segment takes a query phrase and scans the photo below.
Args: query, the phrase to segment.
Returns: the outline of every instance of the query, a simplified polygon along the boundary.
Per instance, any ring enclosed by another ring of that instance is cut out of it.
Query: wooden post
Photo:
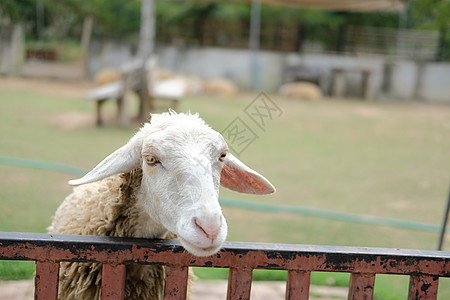
[[[98,126],[102,126],[103,124],[103,122],[101,116],[101,110],[102,106],[105,101],[106,100],[100,100],[96,101],[96,125]]]
[[[336,97],[343,97],[345,93],[346,86],[345,69],[336,68],[332,70],[332,81],[331,96]]]
[[[363,70],[361,71],[362,79],[361,85],[362,93],[362,97],[365,99],[372,99],[373,97],[371,84],[372,72],[369,70]]]
[[[123,85],[121,94],[118,98],[118,103],[117,101],[118,109],[118,117],[121,127],[125,128],[129,127],[130,123],[130,120],[128,112],[127,103],[126,98],[127,100],[126,94],[128,93],[130,86],[130,73],[126,73],[122,75],[122,79]]]
[[[142,70],[140,95],[140,106],[138,118],[141,121],[145,122],[149,120],[150,112],[154,109],[153,104],[154,100],[153,95],[153,89],[152,89],[154,82],[154,70],[156,62],[155,59],[149,58],[144,64],[143,70]]]

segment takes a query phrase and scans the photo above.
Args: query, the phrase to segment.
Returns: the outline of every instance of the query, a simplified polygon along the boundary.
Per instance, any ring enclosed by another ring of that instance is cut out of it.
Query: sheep
[[[106,69],[102,69],[95,75],[94,80],[94,82],[96,86],[101,86],[110,83],[120,80],[121,76],[120,71],[114,68],[104,68]]]
[[[231,98],[235,97],[238,91],[238,90],[235,84],[230,80],[222,78],[218,78],[216,79],[211,79],[204,82],[203,89],[205,94],[223,97]]]
[[[227,224],[218,201],[219,185],[241,193],[264,194],[274,193],[275,189],[271,183],[261,175],[248,167],[228,151],[227,143],[221,134],[211,128],[197,114],[169,112],[159,114],[152,114],[150,122],[145,124],[126,144],[108,156],[82,178],[68,181],[75,186],[73,191],[62,203],[55,213],[51,226],[47,229],[51,233],[146,238],[165,238],[170,232],[177,236],[186,250],[196,256],[210,256],[219,251],[227,236]],[[61,263],[59,299],[100,299],[101,264],[73,263]],[[164,274],[164,267],[155,265],[127,265],[125,299],[159,299],[163,298]]]
[[[287,83],[283,85],[279,88],[279,94],[283,95],[283,96],[296,98],[310,100],[319,100],[323,97],[322,93],[320,89],[316,84],[307,82],[290,82],[292,83]]]

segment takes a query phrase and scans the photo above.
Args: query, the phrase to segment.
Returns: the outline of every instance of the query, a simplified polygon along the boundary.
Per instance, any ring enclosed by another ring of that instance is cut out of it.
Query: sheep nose
[[[212,240],[212,241],[217,238],[218,234],[219,234],[222,223],[222,218],[219,214],[213,218],[199,218],[195,217],[194,220],[195,225],[206,235],[208,239]]]

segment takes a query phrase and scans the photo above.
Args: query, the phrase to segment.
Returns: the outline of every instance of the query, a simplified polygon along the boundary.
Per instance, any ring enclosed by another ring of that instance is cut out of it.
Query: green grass
[[[263,131],[254,124],[243,111],[255,95],[245,94],[234,100],[200,97],[193,97],[182,100],[180,111],[198,111],[214,129],[221,131],[238,116],[259,136],[240,156],[241,160],[270,179],[277,189],[277,194],[262,197],[238,194],[224,189],[220,192],[223,197],[243,199],[263,203],[295,205],[436,224],[440,224],[449,189],[450,133],[450,106],[402,102],[370,102],[331,100],[316,102],[293,101],[274,95],[270,96],[283,111],[282,115],[269,121]],[[48,91],[37,92],[27,88],[17,89],[0,85],[0,155],[63,163],[88,170],[107,155],[128,141],[137,128],[125,129],[110,125],[114,112],[114,103],[106,103],[107,126],[98,129],[94,125],[94,105],[79,96],[58,95],[49,87]],[[307,216],[250,211],[228,207],[223,208],[229,227],[229,240],[242,241],[354,246],[435,249],[439,234],[387,227],[351,223]],[[67,183],[74,175],[10,166],[0,166],[0,231],[44,232],[51,221],[51,216],[64,198],[71,190]],[[401,299],[407,289],[407,278],[395,276],[377,276],[375,291],[378,299]],[[348,274],[313,273],[312,284],[348,285]],[[283,280],[283,272],[258,271],[254,273],[255,279]],[[14,279],[14,264],[0,262],[0,276],[4,279]],[[198,271],[200,277],[226,278],[227,270],[210,270]],[[450,283],[446,280],[440,280],[440,299],[450,299]],[[448,237],[443,249],[450,250]],[[29,276],[33,271],[30,267],[25,273]]]
[[[32,278],[35,271],[35,262],[25,261],[0,261],[0,280],[19,280],[28,279]]]

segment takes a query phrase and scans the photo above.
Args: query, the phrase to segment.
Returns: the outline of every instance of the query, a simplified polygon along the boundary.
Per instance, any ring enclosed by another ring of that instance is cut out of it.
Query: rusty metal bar
[[[437,276],[416,275],[412,275],[410,278],[410,283],[409,287],[408,300],[424,300],[437,299],[438,289],[438,282],[439,277]]]
[[[187,294],[188,274],[188,266],[182,266],[166,265],[165,270],[165,291],[164,300],[179,300],[186,299]]]
[[[194,257],[185,250],[177,240],[157,240],[118,238],[93,236],[60,235],[0,232],[0,259],[33,260],[56,262],[60,261],[77,262],[96,262],[114,264],[174,264],[188,266],[231,268],[262,269],[279,269],[309,271],[331,271],[355,273],[397,274],[414,275],[433,275],[445,277],[450,277],[450,252],[444,251],[347,247],[275,244],[228,242],[224,243],[223,248],[218,254],[210,257]]]
[[[373,296],[375,280],[375,274],[371,273],[372,274],[352,273],[351,272],[349,287],[348,300],[372,300]]]
[[[35,300],[57,300],[58,296],[59,269],[59,263],[55,262],[47,262],[37,261],[36,264],[35,287]]]
[[[124,298],[125,281],[126,273],[126,266],[122,264],[118,265],[110,264],[103,264],[102,269],[101,297],[102,300],[123,300]]]
[[[229,270],[228,285],[227,296],[226,300],[241,300],[250,299],[252,279],[252,269],[248,269],[230,268]]]
[[[310,279],[311,273],[307,271],[289,270],[287,273],[286,292],[285,296],[286,300],[308,300],[309,298]]]

